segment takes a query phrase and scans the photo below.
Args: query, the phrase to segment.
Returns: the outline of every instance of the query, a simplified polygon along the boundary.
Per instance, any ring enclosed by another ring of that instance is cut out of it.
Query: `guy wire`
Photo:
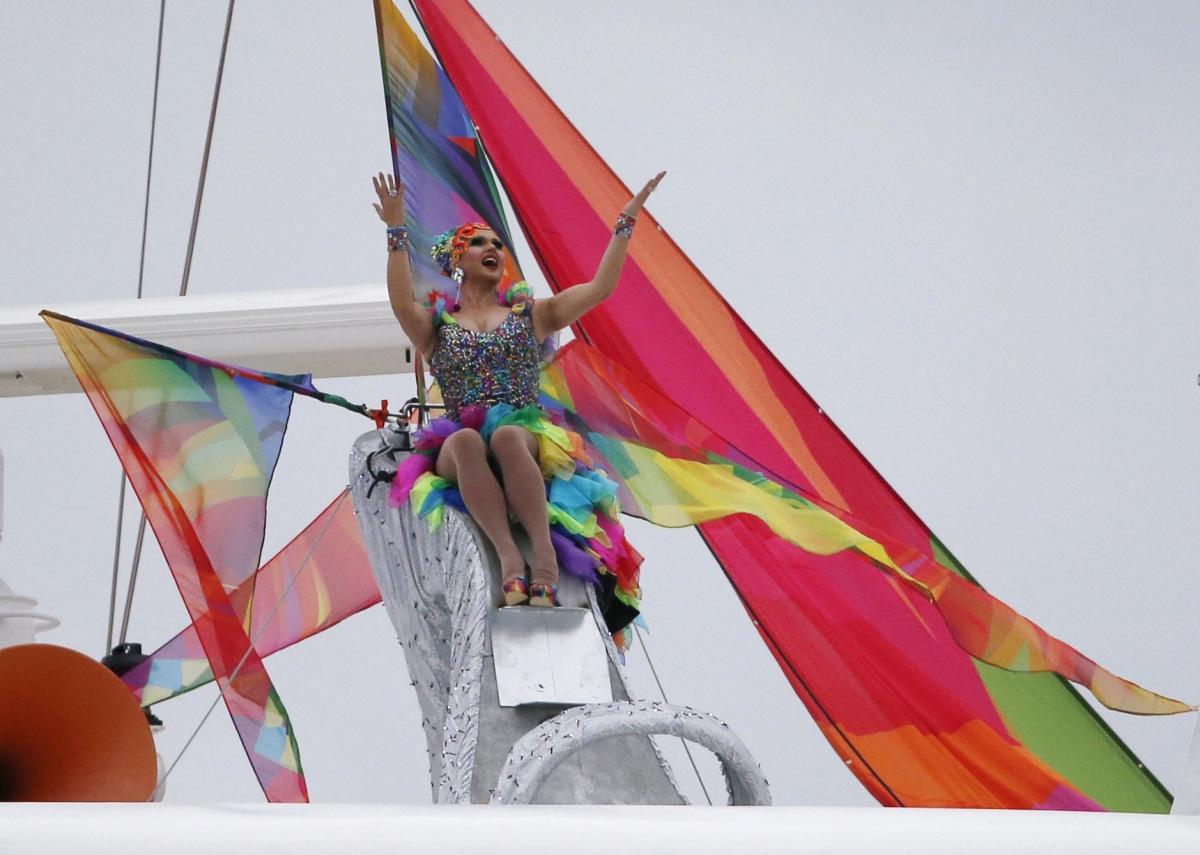
[[[231,26],[235,0],[230,0],[228,8],[208,124],[197,191],[196,195],[182,280],[179,295],[184,297],[187,293],[194,249],[215,123]]]
[[[234,8],[235,0],[230,0],[227,11],[209,119],[208,123],[200,173],[190,230],[184,269],[179,296],[185,296],[187,292],[194,249],[215,123]],[[139,531],[139,536],[135,549],[134,561],[125,609],[125,626],[127,626],[136,580],[136,569],[140,561],[145,523],[145,514],[143,510]],[[124,628],[120,641],[124,644]],[[164,8],[166,0],[162,0]]]
[[[104,655],[108,655],[112,647],[119,569],[120,553],[123,525],[124,503],[126,488],[126,477],[122,470],[120,487],[112,575],[106,643],[104,650]]]
[[[118,644],[125,645],[133,598],[139,568],[147,521],[146,515],[143,510],[140,520],[131,570],[119,640]]]
[[[145,194],[137,292],[137,298],[141,299],[143,295],[143,287],[144,267],[148,225],[148,216],[155,137],[157,106],[159,88],[166,0],[160,0],[160,11],[158,29],[154,85],[152,104],[151,129]]]
[[[156,128],[157,106],[160,78],[166,0],[160,0],[160,11],[158,25],[150,136],[145,192],[137,290],[136,299],[143,298],[144,267],[146,250],[151,183]],[[126,477],[122,470],[119,498],[107,634],[105,650],[106,655],[111,651],[114,625],[126,488]],[[121,642],[123,645],[129,617],[132,593],[131,585],[125,607],[125,617],[121,633]],[[143,513],[141,526],[144,531],[145,518]],[[135,555],[135,569],[138,560]]]
[[[634,623],[633,628],[645,655],[654,679],[664,703],[670,703],[666,695],[639,627]],[[679,737],[709,806],[714,805],[708,792],[703,779],[700,774],[687,741],[681,737]]]

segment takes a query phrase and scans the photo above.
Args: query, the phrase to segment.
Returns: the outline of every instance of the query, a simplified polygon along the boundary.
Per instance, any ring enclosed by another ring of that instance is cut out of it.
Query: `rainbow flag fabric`
[[[192,619],[196,646],[210,667],[260,785],[270,802],[306,802],[308,798],[296,737],[284,707],[249,636],[251,624],[235,607],[230,594],[255,577],[263,543],[267,492],[282,445],[293,396],[287,386],[306,383],[308,379],[267,375],[196,359],[152,343],[51,312],[42,312],[97,414],[144,509]]]
[[[1166,715],[1192,711],[1188,704],[1155,694],[1112,674],[939,563],[816,496],[772,480],[754,469],[753,461],[642,380],[578,340],[566,346],[542,375],[542,404],[584,437],[590,457],[603,462],[610,477],[618,480],[623,511],[665,527],[692,526],[736,515],[753,517],[770,532],[763,537],[781,557],[804,554],[830,575],[846,572],[881,573],[895,580],[897,593],[928,626],[945,626],[954,642],[977,661],[1015,672],[1052,672],[1087,687],[1108,708],[1137,715]]]
[[[394,173],[403,180],[415,284],[418,296],[445,289],[447,281],[429,254],[435,237],[468,221],[488,223],[511,250],[512,242],[496,189],[471,119],[452,85],[390,0],[374,0],[381,55]],[[520,281],[521,275],[513,253],[509,251],[505,281]]]
[[[256,653],[263,658],[324,630],[381,601],[348,492],[344,491],[270,561],[230,594],[230,601],[244,624],[248,613]],[[149,706],[195,689],[212,681],[213,677],[195,626],[190,625],[122,677],[142,706]]]
[[[728,459],[836,518],[886,551],[893,567],[855,547],[824,553],[799,547],[754,513],[699,514],[697,527],[726,572],[783,672],[849,770],[884,805],[1168,811],[1171,796],[1059,673],[1066,673],[1113,700],[1094,666],[989,599],[976,596],[979,586],[738,316],[646,211],[633,236],[622,281],[614,296],[582,319],[575,332],[609,360],[719,436],[733,439],[741,452]],[[449,82],[455,87],[551,286],[557,291],[590,279],[611,234],[612,221],[632,194],[565,117],[466,0],[414,0],[413,5]],[[1138,696],[1124,685],[1114,688],[1116,697]]]

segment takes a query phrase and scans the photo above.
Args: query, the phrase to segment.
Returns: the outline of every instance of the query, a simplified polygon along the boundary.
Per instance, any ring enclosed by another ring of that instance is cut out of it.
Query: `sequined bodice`
[[[457,420],[463,407],[474,404],[490,406],[504,401],[518,408],[536,404],[538,399],[540,363],[539,358],[540,346],[534,331],[531,313],[510,313],[496,329],[485,333],[473,332],[456,323],[444,323],[437,328],[437,345],[431,358],[431,369],[439,384],[448,417]]]

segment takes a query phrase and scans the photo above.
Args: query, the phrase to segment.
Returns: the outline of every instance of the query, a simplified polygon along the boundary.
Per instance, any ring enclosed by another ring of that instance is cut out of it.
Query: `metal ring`
[[[558,765],[588,744],[619,736],[673,735],[688,739],[710,750],[719,757],[729,790],[729,803],[735,805],[771,805],[768,784],[753,756],[729,726],[713,715],[682,707],[643,701],[621,701],[607,704],[592,704],[570,709],[532,729],[515,744],[503,768],[491,800],[495,804],[532,804],[542,785]]]

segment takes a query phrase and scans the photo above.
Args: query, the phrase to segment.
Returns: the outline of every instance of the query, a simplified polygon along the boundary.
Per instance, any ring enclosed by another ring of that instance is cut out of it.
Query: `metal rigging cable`
[[[141,515],[139,524],[124,610],[118,644],[123,646],[126,641],[134,591],[136,584],[147,522],[147,518],[144,510]]]
[[[666,704],[670,703],[666,695],[653,663],[641,632],[636,623],[632,625],[641,646],[660,694]],[[714,805],[692,754],[687,740],[679,737],[708,804]]]
[[[214,130],[235,2],[231,0],[228,5],[203,154],[179,296],[186,296],[187,292]],[[124,644],[144,539],[146,516],[142,512],[125,606],[120,642]],[[156,114],[159,69],[161,57],[163,14],[165,10],[165,0],[161,0],[159,32],[159,58],[156,62],[155,105],[154,109]],[[112,609],[110,616],[109,642],[111,646],[111,629],[115,612],[116,569],[119,556],[119,540],[114,561]],[[144,215],[143,233],[142,264],[139,270],[138,298],[142,297],[142,270],[144,263],[146,220]],[[148,171],[146,202],[148,213],[149,189],[149,175]],[[152,129],[151,157],[153,152],[153,127]],[[124,493],[122,488],[122,513]]]
[[[210,114],[202,160],[201,168],[190,231],[183,275],[179,294],[184,297],[187,292],[200,213],[219,99],[235,1],[230,0],[228,7]]]
[[[106,642],[103,655],[108,655],[113,647],[112,643],[116,605],[116,599],[118,583],[121,542],[122,538],[125,497],[127,480],[123,470],[121,474],[113,565]]]
[[[141,299],[143,295],[144,269],[148,224],[148,216],[155,137],[158,95],[159,89],[166,0],[160,0],[160,8],[157,41],[154,86],[152,104],[151,130],[149,148],[142,231],[137,292],[137,298]]]
[[[148,219],[155,138],[156,134],[157,105],[159,89],[166,0],[160,0],[160,6],[157,39],[149,150],[143,214],[143,220],[136,299],[141,299],[143,295],[144,269],[147,239]],[[111,652],[113,636],[123,523],[127,479],[122,471],[119,497],[117,527],[115,541],[109,615],[105,653]],[[124,644],[132,595],[132,579],[125,609],[125,616],[119,642]],[[143,512],[140,528],[144,532],[145,517]],[[139,535],[139,555],[141,539]],[[138,560],[135,556],[135,569]]]

